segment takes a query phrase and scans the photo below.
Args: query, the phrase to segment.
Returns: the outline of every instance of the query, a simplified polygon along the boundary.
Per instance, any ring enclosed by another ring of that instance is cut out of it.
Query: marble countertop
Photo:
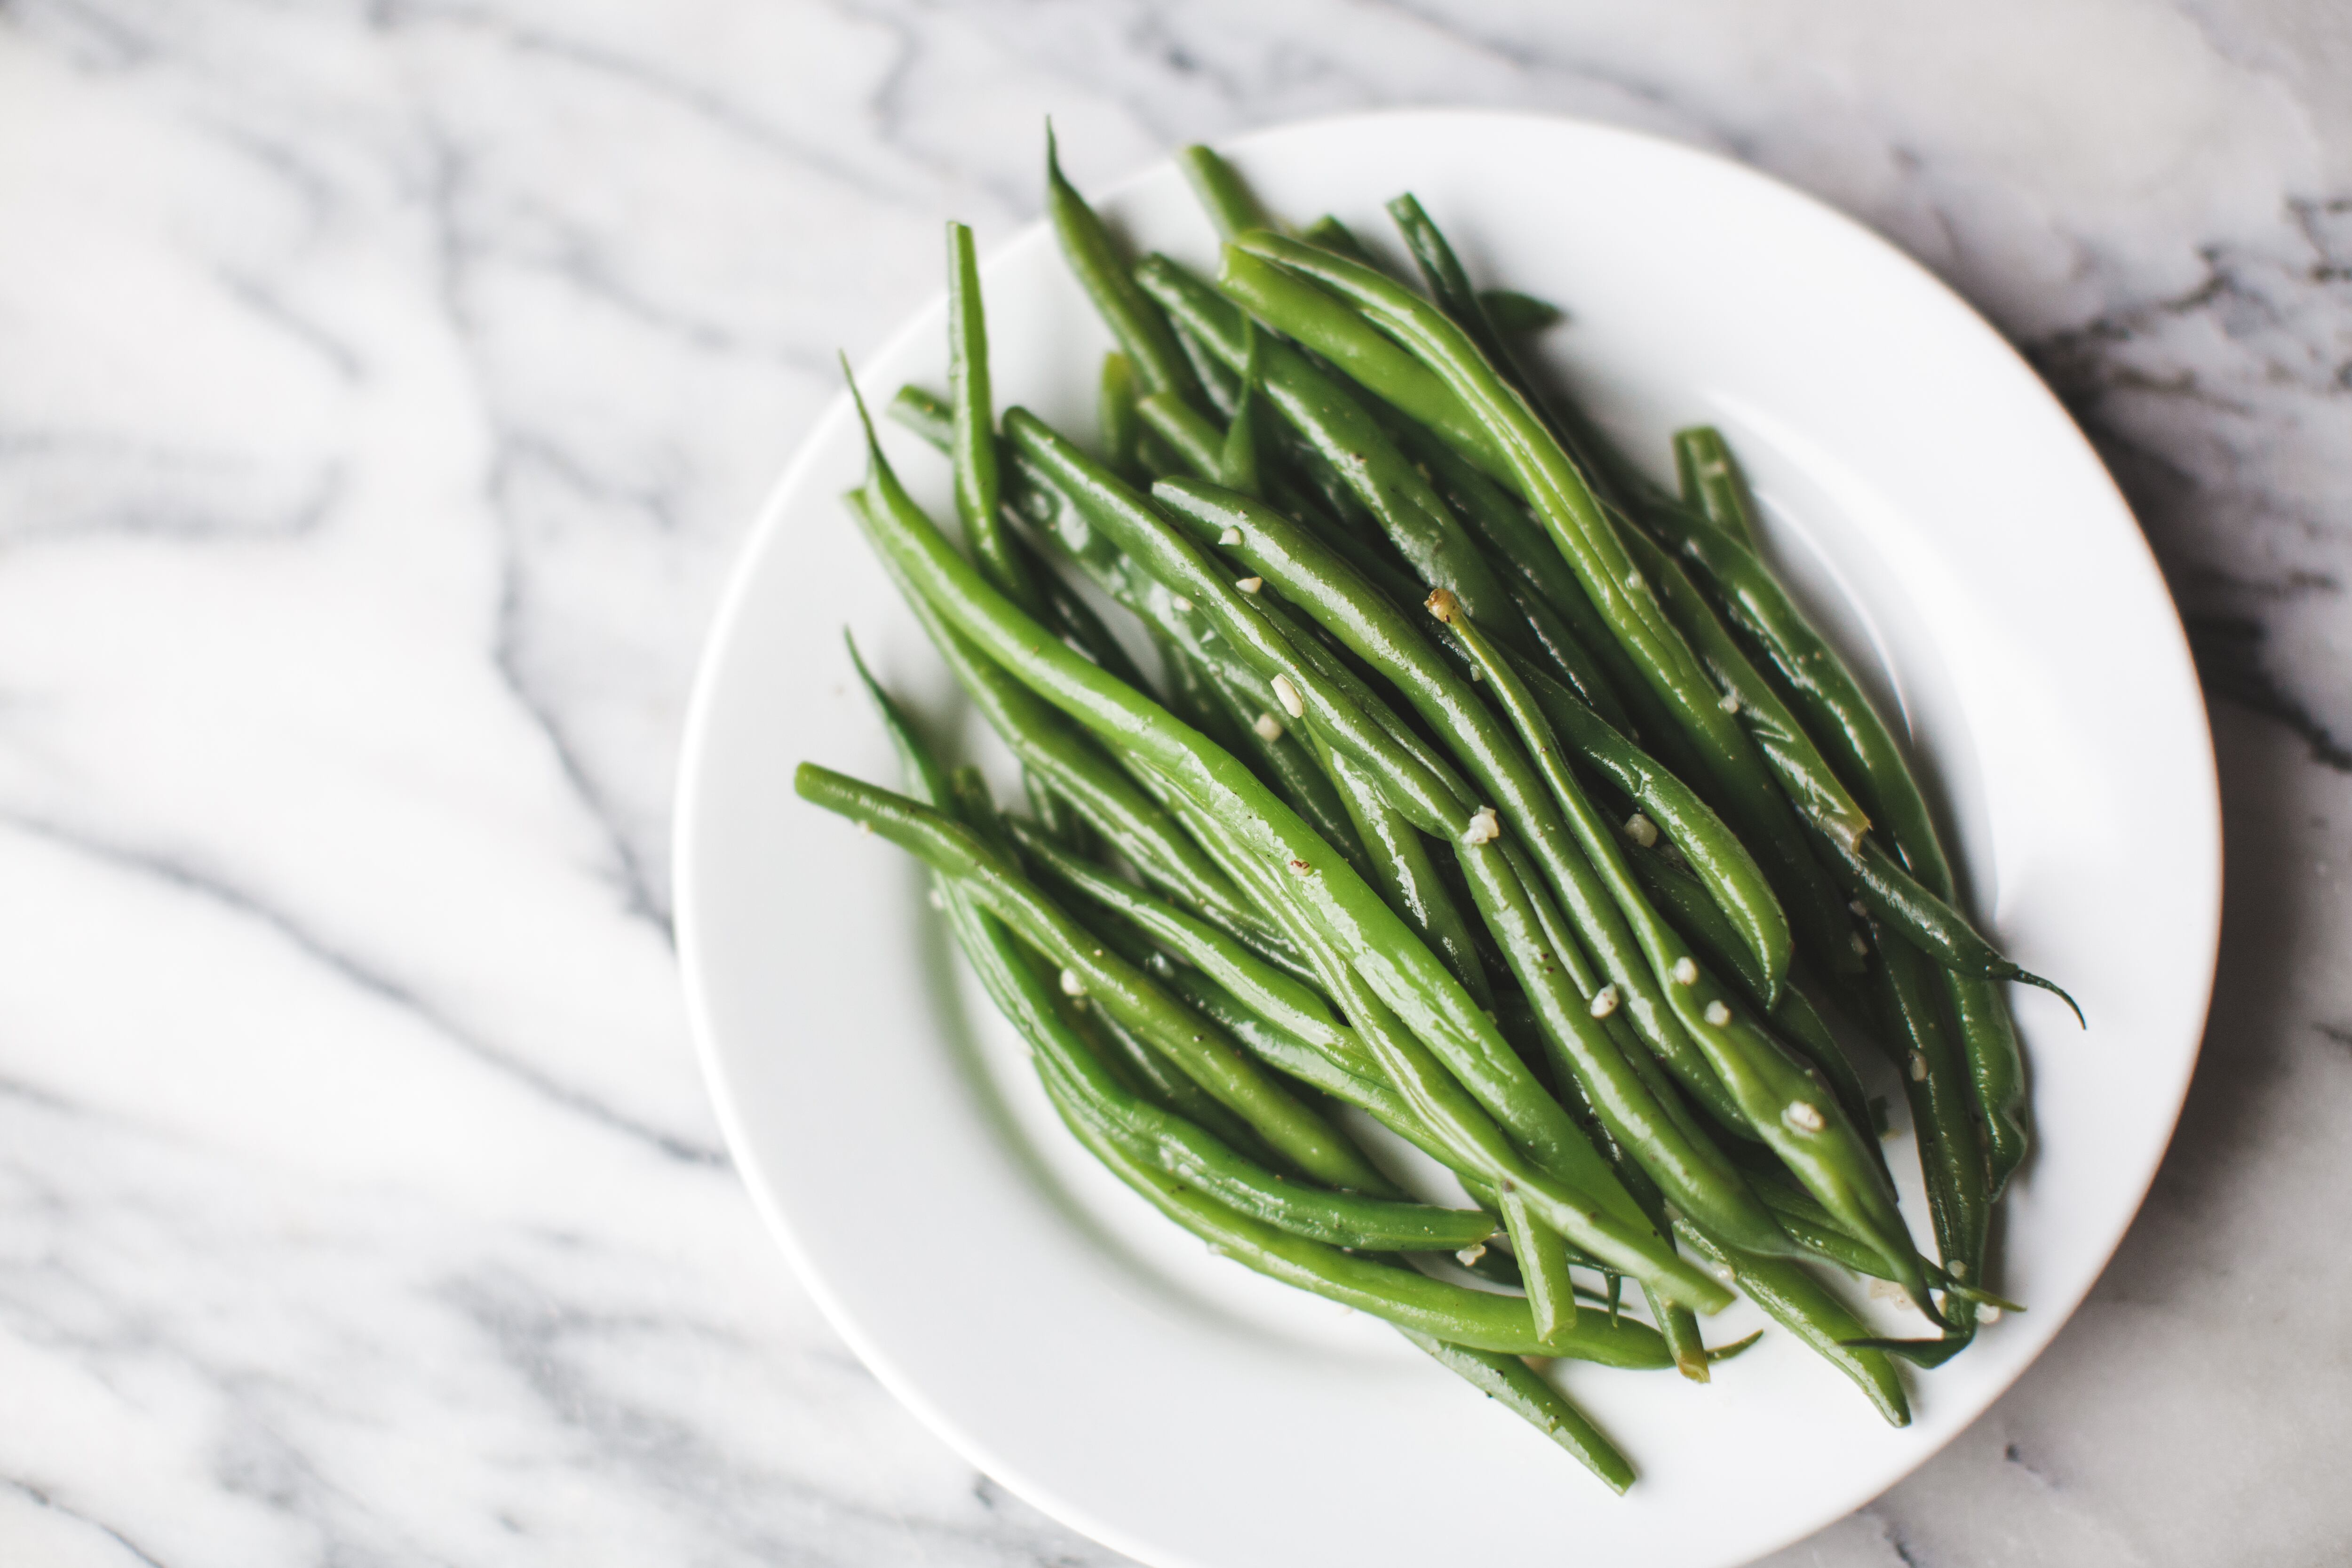
[[[2352,732],[2352,20],[2329,0],[2011,0],[1893,15],[1872,0],[1408,0],[1393,3],[464,0],[284,6],[229,0],[0,0],[0,1560],[14,1564],[1113,1563],[943,1449],[858,1366],[793,1279],[727,1163],[685,1034],[669,920],[667,816],[683,701],[714,598],[765,486],[835,389],[834,351],[864,352],[936,289],[939,223],[956,215],[993,242],[1036,215],[1040,119],[1052,111],[1081,182],[1109,180],[1182,141],[1372,104],[1474,103],[1578,113],[1653,130],[1748,160],[1868,221],[1966,292],[2035,360],[2103,449],[2154,540],[2201,657],[2221,757],[2231,867],[2221,988],[2186,1120],[2144,1215],[2081,1315],[2010,1396],[1909,1481],[1774,1562],[1832,1568],[2326,1562],[2352,1532],[2352,1379],[2333,1293],[2352,1273],[2315,1244],[2352,1213],[2352,985],[2343,977]]]

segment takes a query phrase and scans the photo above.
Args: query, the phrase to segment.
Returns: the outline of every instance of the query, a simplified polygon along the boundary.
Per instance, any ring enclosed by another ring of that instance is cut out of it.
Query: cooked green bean
[[[1040,608],[1037,588],[1010,548],[999,512],[1001,493],[985,323],[972,233],[965,225],[950,222],[948,226],[950,374],[953,483],[956,510],[968,542],[983,572],[1013,600],[1034,613]]]
[[[1758,1132],[1812,1194],[1855,1234],[1870,1241],[1896,1268],[1909,1270],[1905,1281],[1924,1310],[1929,1306],[1891,1189],[1856,1128],[1818,1075],[1763,1030],[1696,960],[1688,944],[1643,900],[1612,840],[1587,808],[1570,814],[1662,983],[1677,1018],[1713,1066]],[[1431,610],[1454,626],[1486,669],[1504,709],[1529,737],[1530,747],[1565,805],[1575,794],[1541,713],[1496,651],[1464,617],[1460,606],[1433,594]]]
[[[1055,142],[1049,125],[1046,148],[1047,209],[1064,256],[1148,390],[1198,397],[1202,390],[1165,317],[1136,287],[1106,225],[1065,177],[1059,166]]]
[[[1798,607],[1757,555],[1727,534],[1677,509],[1652,508],[1643,521],[1704,575],[1735,624],[1764,651],[1810,721],[1814,738],[1851,769],[1847,778],[1876,815],[1920,883],[1931,893],[1948,901],[1954,891],[1952,873],[1926,801],[1898,744],[1851,669]],[[1980,1112],[1986,1118],[1994,1190],[1998,1192],[2031,1145],[2023,1121],[2023,1068],[2004,998],[1978,976],[1962,984],[1946,983],[1960,1018]]]
[[[1549,1338],[1537,1334],[1524,1300],[1432,1279],[1411,1269],[1360,1258],[1256,1221],[1190,1189],[1187,1183],[1137,1158],[1072,1113],[1064,1118],[1080,1140],[1122,1180],[1172,1219],[1246,1268],[1445,1342],[1507,1354],[1557,1356],[1638,1370],[1668,1365],[1662,1341],[1645,1325],[1588,1314]]]
[[[1892,1426],[1907,1426],[1912,1415],[1900,1375],[1884,1351],[1856,1344],[1867,1332],[1848,1309],[1800,1264],[1785,1258],[1759,1258],[1729,1254],[1714,1245],[1685,1222],[1677,1222],[1676,1235],[1706,1259],[1732,1271],[1742,1290],[1764,1310],[1852,1380]]]
[[[1620,1495],[1636,1479],[1633,1468],[1621,1453],[1549,1383],[1517,1358],[1454,1344],[1405,1329],[1405,1337],[1440,1363],[1538,1429],[1568,1451]]]
[[[1508,595],[1481,552],[1417,468],[1355,398],[1290,344],[1272,338],[1264,344],[1261,380],[1270,402],[1318,454],[1333,466],[1399,552],[1430,584],[1442,585],[1498,620],[1507,614]],[[1154,255],[1138,268],[1136,276],[1145,291],[1183,321],[1230,366],[1240,369],[1248,350],[1247,316],[1204,282],[1165,258]]]
[[[1665,615],[1645,576],[1636,570],[1612,524],[1553,434],[1457,325],[1429,301],[1375,272],[1261,229],[1245,234],[1229,247],[1277,263],[1317,280],[1359,306],[1444,380],[1502,447],[1517,480],[1612,632],[1633,656],[1638,672],[1688,739],[1720,795],[1717,803],[1743,823],[1762,852],[1780,857],[1784,900],[1801,894],[1790,917],[1807,928],[1837,920],[1836,899],[1790,826],[1793,819],[1746,733],[1727,711],[1691,650]],[[1851,951],[1816,929],[1817,961],[1840,972],[1856,968]],[[1472,616],[1486,626],[1494,619],[1465,599]]]
[[[1223,238],[1249,228],[1271,227],[1271,221],[1238,174],[1227,161],[1205,145],[1192,144],[1179,151],[1176,161]]]
[[[1678,480],[1684,502],[1740,544],[1753,549],[1752,500],[1744,477],[1719,431],[1710,426],[1695,426],[1676,432],[1674,441]]]
[[[1085,930],[1031,886],[1016,867],[961,825],[929,807],[809,763],[795,772],[795,792],[908,849],[969,891],[976,901],[1064,967],[1066,987],[1090,997],[1178,1062],[1193,1079],[1304,1171],[1331,1184],[1378,1192],[1386,1184],[1355,1150],[1307,1107],[1259,1073],[1247,1058],[1125,961],[1102,950]]]

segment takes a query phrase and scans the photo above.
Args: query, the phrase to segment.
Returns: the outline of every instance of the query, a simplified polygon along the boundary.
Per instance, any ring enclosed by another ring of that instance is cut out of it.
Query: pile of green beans
[[[2008,1304],[1990,1292],[1991,1211],[2030,1147],[2022,1060],[2000,983],[2039,984],[1969,925],[1936,825],[1891,730],[1759,553],[1755,500],[1720,434],[1696,427],[1674,439],[1678,493],[1654,483],[1518,352],[1560,313],[1527,295],[1475,288],[1435,223],[1410,195],[1390,206],[1423,287],[1390,273],[1334,218],[1282,233],[1230,164],[1201,146],[1180,160],[1224,246],[1214,279],[1161,256],[1131,257],[1060,171],[1048,136],[1047,206],[1064,255],[1111,332],[1095,447],[992,399],[985,316],[970,230],[950,225],[948,393],[900,389],[889,411],[950,457],[958,541],[912,501],[866,423],[870,470],[846,507],[949,667],[1021,768],[1030,815],[1004,817],[972,768],[950,769],[856,661],[904,768],[898,793],[803,763],[797,791],[917,857],[959,949],[1033,1052],[1043,1089],[1075,1137],[1149,1204],[1242,1265],[1376,1316],[1623,1491],[1633,1467],[1531,1357],[1709,1378],[1746,1342],[1710,1347],[1700,1322],[1741,1294],[1852,1381],[1891,1424],[1910,1418],[1900,1360],[1939,1366]],[[1874,1100],[1848,1045],[1884,1056],[1912,1111],[1935,1252],[1923,1256],[1897,1206]],[[1833,1287],[1863,1277],[1894,1285],[1933,1331],[1874,1336]],[[1401,1146],[1451,1176],[1453,1205],[1411,1197]]]

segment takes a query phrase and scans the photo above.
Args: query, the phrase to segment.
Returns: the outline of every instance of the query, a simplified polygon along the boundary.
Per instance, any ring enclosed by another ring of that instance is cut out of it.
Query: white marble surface
[[[2333,1240],[2352,1210],[2352,1009],[2343,845],[2352,805],[2352,21],[2334,0],[2033,0],[1898,9],[1870,0],[1204,5],[554,0],[367,5],[0,0],[0,1562],[10,1564],[1103,1563],[1117,1561],[1008,1499],[919,1430],[827,1331],[761,1231],[718,1143],[682,1025],[668,924],[667,812],[685,689],[714,595],[764,486],[834,388],[834,349],[865,350],[933,289],[942,216],[1001,238],[1037,210],[1039,120],[1054,112],[1081,181],[1109,179],[1178,141],[1375,103],[1463,102],[1556,109],[1654,129],[1750,160],[1870,221],[1963,289],[2032,353],[2097,438],[2140,510],[2206,656],[2230,820],[2229,927],[2214,1026],[2180,1137],[2147,1209],[2088,1306],[2028,1378],[1958,1444],[1883,1500],[1777,1561],[1825,1567],[2337,1562],[2352,1513],[2340,1477],[2352,1410]]]

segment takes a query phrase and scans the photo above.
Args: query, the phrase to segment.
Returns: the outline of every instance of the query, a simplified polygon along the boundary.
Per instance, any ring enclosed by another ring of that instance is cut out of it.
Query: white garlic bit
[[[1924,1081],[1928,1074],[1928,1065],[1923,1054],[1916,1051],[1909,1055],[1907,1066],[1910,1078],[1915,1082]]]
[[[1244,542],[1243,531],[1237,527],[1228,526],[1221,534],[1218,542],[1221,546],[1230,547],[1238,545]]]
[[[1086,995],[1086,990],[1082,980],[1074,969],[1066,967],[1060,973],[1060,986],[1065,994],[1073,997],[1080,997]]]
[[[1264,588],[1264,579],[1256,575],[1237,580],[1235,586],[1244,594],[1255,595]]]
[[[1720,1028],[1730,1022],[1731,1013],[1727,1004],[1718,998],[1709,1003],[1704,1010],[1703,1016],[1706,1024]]]
[[[1591,999],[1589,1010],[1591,1016],[1597,1019],[1605,1018],[1614,1014],[1620,1005],[1621,998],[1618,987],[1612,983],[1600,987]]]
[[[1698,969],[1693,958],[1686,954],[1675,962],[1670,972],[1673,980],[1677,984],[1688,986],[1696,984],[1698,978]]]
[[[1285,733],[1284,726],[1271,713],[1261,712],[1253,722],[1253,730],[1263,739],[1270,743],[1280,741]]]
[[[1483,1241],[1455,1253],[1456,1261],[1466,1268],[1474,1265],[1484,1257],[1487,1249],[1486,1245]]]
[[[1624,825],[1625,830],[1636,844],[1644,848],[1654,847],[1660,837],[1658,827],[1644,815],[1637,811],[1627,819]]]
[[[1297,687],[1286,674],[1276,674],[1272,679],[1271,687],[1286,711],[1294,719],[1303,718],[1305,711],[1304,700]]]
[[[1741,703],[1737,692],[1727,692],[1719,701],[1719,709],[1727,714],[1736,714],[1740,710]]]
[[[1500,837],[1499,818],[1492,806],[1482,806],[1473,815],[1461,840],[1465,846],[1476,846],[1494,841]]]
[[[1826,1124],[1821,1111],[1809,1102],[1799,1100],[1791,1102],[1784,1110],[1782,1119],[1790,1129],[1801,1133],[1817,1133],[1822,1131]]]

